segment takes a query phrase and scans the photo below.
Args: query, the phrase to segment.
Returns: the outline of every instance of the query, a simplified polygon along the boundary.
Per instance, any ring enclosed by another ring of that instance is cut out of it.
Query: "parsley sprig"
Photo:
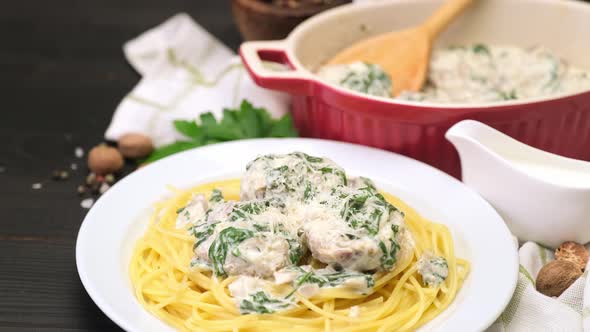
[[[296,137],[297,133],[293,125],[291,116],[288,114],[278,119],[273,119],[266,109],[254,107],[249,101],[243,99],[239,109],[224,109],[222,119],[218,122],[211,112],[201,114],[198,121],[194,120],[190,121],[182,120],[178,120],[174,121],[175,129],[186,137],[186,140],[177,141],[168,145],[163,146],[153,151],[143,162],[147,163],[155,161],[179,152],[201,146],[222,142],[242,139],[272,137]]]

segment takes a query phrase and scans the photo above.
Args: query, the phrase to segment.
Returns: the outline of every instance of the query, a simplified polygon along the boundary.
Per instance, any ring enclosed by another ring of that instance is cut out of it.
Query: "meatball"
[[[289,264],[289,244],[284,238],[267,233],[255,236],[244,241],[237,246],[237,250],[232,250],[227,253],[224,265],[224,269],[228,275],[244,275],[255,276],[265,278],[273,276],[274,273]]]
[[[354,270],[363,271],[373,270],[380,267],[380,262],[381,252],[377,242],[373,238],[366,236],[357,236],[355,230],[348,228],[341,220],[333,219],[320,219],[306,223],[303,228],[306,241],[309,248],[314,258],[326,264],[337,267]]]
[[[334,211],[316,210],[310,209],[303,224],[304,238],[310,251],[314,258],[333,267],[359,271],[369,271],[381,269],[390,269],[397,259],[397,250],[393,246],[399,246],[398,234],[403,227],[403,215],[396,211],[382,217],[378,225],[378,229],[375,234],[371,233],[364,227],[356,228],[351,227],[351,223],[344,220],[338,210]]]
[[[283,155],[265,155],[257,158],[249,164],[241,182],[241,200],[248,200],[266,198],[277,198],[294,197],[299,200],[303,200],[310,192],[319,192],[329,190],[336,186],[346,185],[347,181],[344,170],[329,159],[310,156],[300,152]]]
[[[203,194],[198,194],[193,196],[186,206],[182,208],[177,211],[176,228],[179,229],[186,227],[189,224],[193,224],[199,220],[204,216],[207,209],[208,203]]]

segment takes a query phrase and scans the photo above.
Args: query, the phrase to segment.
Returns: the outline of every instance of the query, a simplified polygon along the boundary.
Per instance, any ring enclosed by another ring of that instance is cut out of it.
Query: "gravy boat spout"
[[[491,204],[495,207],[513,233],[521,241],[534,241],[549,247],[556,247],[566,241],[574,241],[580,243],[590,242],[590,163],[563,157],[537,149],[522,143],[482,123],[470,119],[458,123],[447,131],[446,138],[455,146],[461,159],[462,177],[464,183],[475,190]]]

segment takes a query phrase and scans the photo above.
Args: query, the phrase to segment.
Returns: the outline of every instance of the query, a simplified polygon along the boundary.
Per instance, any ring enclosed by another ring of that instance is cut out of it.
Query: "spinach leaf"
[[[275,233],[279,234],[288,242],[289,248],[288,254],[289,256],[289,260],[292,264],[296,265],[300,261],[304,254],[305,249],[302,245],[300,239],[292,235],[285,228],[283,224],[278,224],[275,228]],[[300,230],[302,232],[301,228],[298,232],[298,236],[302,236],[299,233]]]
[[[365,187],[367,191],[368,190],[376,192],[377,190],[375,185],[373,181],[370,179],[366,177],[362,177],[362,175],[359,179],[364,185],[364,189]]]
[[[340,214],[350,227],[354,229],[364,228],[370,236],[375,236],[379,231],[380,223],[384,215],[389,215],[397,210],[392,204],[388,203],[382,195],[376,191],[370,182],[369,186],[358,189],[353,195],[341,195],[340,198],[344,199],[344,205]]]
[[[305,186],[303,199],[307,202],[311,200],[315,195],[316,194],[314,189],[313,188],[311,183],[310,182],[306,182]]]
[[[289,248],[289,259],[292,264],[297,264],[301,259],[304,253],[304,250],[300,242],[296,239],[290,236],[285,236],[286,241],[288,242]]]
[[[345,173],[341,170],[339,169],[335,169],[331,167],[324,167],[318,170],[323,174],[334,174],[340,177],[343,185],[347,185],[348,183]]]
[[[400,249],[400,246],[396,240],[398,231],[399,231],[399,226],[395,225],[392,225],[392,229],[394,234],[390,240],[389,239],[390,245],[389,251],[383,240],[379,242],[379,247],[382,251],[382,255],[380,259],[380,263],[385,270],[391,270],[397,261],[397,255]]]
[[[211,265],[206,261],[199,258],[193,258],[190,263],[190,267],[192,268],[196,266],[210,270],[211,269]]]
[[[252,165],[261,160],[273,160],[277,157],[276,156],[272,154],[268,154],[266,155],[262,155],[258,156],[253,160],[249,162],[248,163],[246,166],[246,170],[249,170]]]
[[[250,219],[250,215],[257,215],[263,212],[266,208],[270,206],[270,201],[254,201],[252,202],[240,202],[235,205],[232,210],[229,216],[229,221],[236,221],[242,219]]]
[[[370,288],[374,286],[374,279],[372,275],[368,274],[349,272],[343,271],[324,275],[324,278],[328,280],[328,285],[332,287],[338,286],[343,283],[349,279],[356,278],[364,278],[366,282],[367,287]]]
[[[399,211],[396,207],[389,203],[375,188],[372,182],[367,182],[368,187],[359,188],[352,194],[342,194],[338,197],[344,200],[344,204],[340,212],[340,216],[346,221],[351,228],[356,229],[365,229],[370,236],[375,236],[379,231],[379,226],[383,218],[387,219],[397,210],[403,217],[403,212]],[[335,190],[332,194],[339,194]]]
[[[505,100],[513,100],[518,99],[518,97],[516,92],[514,89],[507,92],[499,91],[501,92],[499,92],[502,99]]]
[[[192,228],[193,235],[195,236],[196,240],[196,241],[193,247],[193,250],[197,248],[200,244],[206,241],[214,232],[214,230],[218,222],[210,224],[204,224],[198,225]]]
[[[489,55],[490,53],[489,48],[484,44],[476,44],[472,47],[472,51],[475,53]]]
[[[291,154],[294,155],[311,163],[319,163],[324,161],[324,159],[320,157],[311,156],[305,153],[301,152],[295,152]]]
[[[286,298],[290,297],[300,286],[307,283],[316,284],[320,287],[337,287],[350,279],[359,278],[365,279],[367,288],[373,287],[375,283],[374,277],[372,275],[368,274],[346,271],[342,271],[330,273],[317,273],[314,270],[306,271],[299,267],[295,267],[296,270],[301,273],[293,282],[294,289],[286,296]]]
[[[250,314],[254,313],[261,314],[269,314],[275,312],[275,308],[280,309],[288,307],[290,303],[276,299],[262,291],[257,292],[249,295],[247,299],[243,299],[240,303],[240,314]]]
[[[440,256],[434,256],[423,261],[423,256],[420,260],[418,266],[418,271],[422,276],[423,282],[428,286],[437,286],[441,283],[445,281],[448,276],[448,264],[445,258]]]
[[[347,239],[352,240],[358,239],[360,238],[356,235],[348,233],[344,234],[344,235]]]
[[[271,189],[276,189],[280,187],[284,185],[285,189],[289,190],[289,186],[287,184],[288,177],[287,173],[289,173],[289,167],[286,165],[282,165],[282,166],[274,168],[275,169],[270,170],[269,178],[272,179],[267,186]]]
[[[340,80],[339,85],[352,90],[378,96],[391,97],[391,92],[392,82],[389,76],[379,65],[364,63],[364,67],[360,68],[350,69],[344,78]]]
[[[222,193],[219,189],[213,189],[211,195],[209,199],[209,202],[215,203],[224,201],[224,197]]]
[[[227,253],[237,247],[240,243],[249,238],[253,237],[254,233],[250,230],[232,227],[228,227],[220,232],[217,238],[213,242],[210,247],[208,253],[209,258],[213,266],[213,270],[216,276],[226,276],[226,273],[223,267],[226,259]]]
[[[270,231],[270,229],[269,225],[263,224],[254,223],[252,225],[256,231],[261,232],[266,232]]]

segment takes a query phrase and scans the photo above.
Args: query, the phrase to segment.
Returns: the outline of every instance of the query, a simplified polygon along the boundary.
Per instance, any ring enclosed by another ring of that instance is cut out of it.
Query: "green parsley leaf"
[[[275,123],[272,127],[267,137],[298,137],[297,132],[293,125],[291,115],[287,114],[277,121]]]
[[[207,112],[200,115],[200,122],[202,127],[206,128],[214,126],[218,123],[217,122],[214,116],[211,112]]]
[[[174,125],[175,129],[182,134],[194,140],[201,140],[203,137],[203,130],[194,122],[196,121],[175,120]]]
[[[205,145],[228,141],[253,138],[276,137],[298,137],[297,132],[294,127],[290,113],[279,119],[272,119],[267,109],[254,107],[249,101],[243,100],[238,109],[224,109],[222,117],[220,121],[216,120],[212,113],[209,112],[201,114],[197,121],[176,120],[173,124],[176,130],[187,138],[187,140],[178,141],[168,145],[160,147],[151,153],[142,163],[152,162],[182,151]]]

